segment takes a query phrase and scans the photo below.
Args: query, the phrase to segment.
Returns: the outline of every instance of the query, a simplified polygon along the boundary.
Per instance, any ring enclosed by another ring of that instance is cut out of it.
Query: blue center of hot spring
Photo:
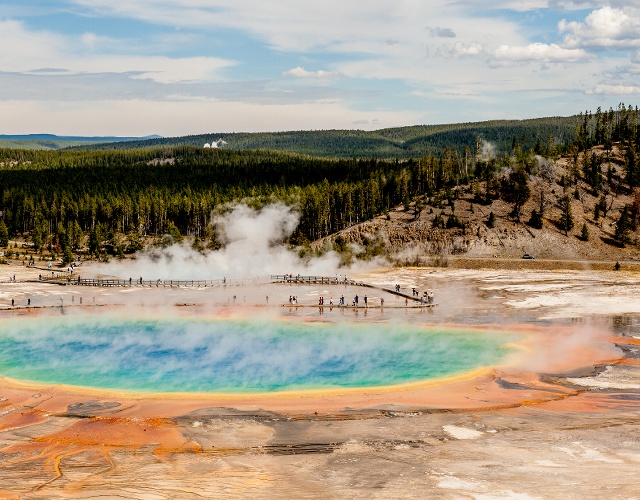
[[[381,324],[340,322],[316,324],[269,320],[125,319],[80,317],[76,318],[47,318],[5,321],[0,327],[0,375],[16,379],[99,388],[154,392],[266,392],[283,390],[366,387],[400,384],[463,373],[477,367],[496,364],[509,350],[505,343],[515,340],[518,336],[471,330],[426,327],[400,323]]]

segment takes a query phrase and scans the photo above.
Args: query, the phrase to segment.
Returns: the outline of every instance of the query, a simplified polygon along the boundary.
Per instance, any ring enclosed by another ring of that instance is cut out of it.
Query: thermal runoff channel
[[[5,320],[0,327],[0,375],[19,380],[117,390],[152,392],[257,392],[386,386],[413,382],[459,374],[481,366],[496,365],[509,351],[508,344],[521,336],[467,329],[438,328],[402,323],[357,323],[342,321],[331,323],[310,323],[273,319],[123,319],[100,317],[41,317],[43,318]]]

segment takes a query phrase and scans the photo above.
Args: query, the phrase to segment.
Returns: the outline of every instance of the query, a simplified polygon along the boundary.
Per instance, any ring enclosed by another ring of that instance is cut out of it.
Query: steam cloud
[[[187,243],[154,250],[143,254],[136,260],[128,262],[113,262],[105,265],[100,271],[111,275],[122,276],[124,272],[131,276],[145,279],[220,279],[224,277],[246,278],[270,275],[297,274],[325,275],[332,276],[339,268],[340,257],[334,252],[329,252],[322,257],[305,262],[293,251],[286,247],[283,243],[293,232],[299,223],[299,215],[294,209],[281,203],[266,206],[258,211],[244,205],[235,205],[230,212],[215,218],[214,224],[219,233],[219,238],[224,244],[223,249],[202,254],[190,248]]]

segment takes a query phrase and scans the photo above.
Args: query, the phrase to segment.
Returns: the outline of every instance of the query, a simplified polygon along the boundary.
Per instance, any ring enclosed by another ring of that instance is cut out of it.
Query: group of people
[[[12,298],[11,301],[11,307],[14,307],[15,305],[15,299]],[[27,300],[27,306],[30,306],[31,304],[31,300],[29,297]]]
[[[359,296],[356,294],[353,300],[352,305],[352,306],[357,307],[358,307],[359,303]],[[366,294],[363,298],[364,303],[365,307],[368,307],[368,298]]]
[[[81,264],[76,264],[74,261],[68,268],[68,274],[70,274],[70,275],[74,273],[76,267],[77,267]]]
[[[427,291],[424,291],[422,296],[420,296],[420,292],[415,288],[413,288],[412,291],[412,295],[419,298],[421,304],[429,304],[433,303],[434,298],[434,294],[431,290]]]
[[[360,303],[360,297],[357,293],[353,299],[351,305],[353,307],[358,307]],[[296,296],[289,295],[289,305],[298,305],[298,300]],[[345,298],[342,294],[338,300],[338,306],[343,307],[345,306]],[[318,306],[325,306],[325,299],[322,295],[318,299]],[[362,298],[364,303],[364,307],[368,308],[369,303],[369,299],[367,295]],[[380,306],[384,308],[384,298],[380,297]],[[333,299],[334,298],[330,297],[329,302],[329,306],[333,307]],[[268,297],[267,300],[268,303]]]

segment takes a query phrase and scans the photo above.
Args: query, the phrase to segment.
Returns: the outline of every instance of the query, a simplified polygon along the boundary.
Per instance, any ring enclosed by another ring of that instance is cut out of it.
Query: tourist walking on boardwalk
[[[364,297],[364,303],[365,307],[368,307],[368,298],[366,294]]]

